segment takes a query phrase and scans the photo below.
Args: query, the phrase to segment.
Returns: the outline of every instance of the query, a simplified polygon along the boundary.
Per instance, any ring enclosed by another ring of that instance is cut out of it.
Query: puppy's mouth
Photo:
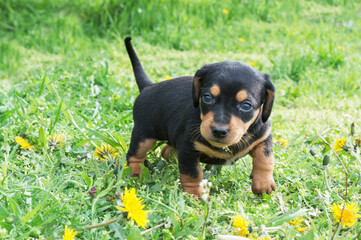
[[[206,128],[201,128],[201,133],[204,138],[213,146],[220,148],[230,146],[235,144],[240,141],[244,133],[244,132],[237,128],[238,132],[226,125],[213,125],[213,126]]]
[[[212,146],[220,148],[227,147],[235,144],[240,141],[241,138],[243,134],[241,134],[241,136],[231,140],[232,139],[221,139],[213,137],[209,137],[203,136]]]

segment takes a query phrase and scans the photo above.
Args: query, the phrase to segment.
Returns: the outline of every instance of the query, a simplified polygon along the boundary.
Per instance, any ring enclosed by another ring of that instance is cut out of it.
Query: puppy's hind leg
[[[176,149],[173,147],[167,144],[162,148],[161,152],[161,156],[168,162],[169,162],[171,157],[176,153]]]
[[[135,136],[133,129],[132,137],[129,150],[128,149],[127,155],[127,159],[128,165],[132,167],[132,172],[133,176],[135,176],[139,177],[141,171],[140,164],[144,164],[147,152],[152,149],[157,139]]]

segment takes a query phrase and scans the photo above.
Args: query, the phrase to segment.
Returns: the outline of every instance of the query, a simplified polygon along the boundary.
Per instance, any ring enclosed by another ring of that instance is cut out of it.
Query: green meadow
[[[361,239],[361,153],[361,80],[360,1],[346,0],[256,0],[226,1],[209,0],[136,0],[1,0],[0,5],[0,239],[73,239],[64,235],[65,227],[76,231],[75,239],[230,239],[239,233],[234,221],[237,214],[247,221],[245,237],[252,239]],[[205,64],[229,60],[242,61],[271,76],[276,88],[276,97],[271,118],[273,127],[275,162],[274,177],[278,188],[272,194],[254,195],[251,191],[251,158],[247,155],[232,166],[204,171],[204,178],[208,180],[209,201],[200,201],[182,192],[177,164],[165,162],[160,156],[161,142],[148,155],[149,165],[143,167],[141,179],[130,177],[130,167],[123,167],[133,125],[132,107],[138,91],[123,40],[127,36],[132,36],[135,49],[149,77],[156,82],[179,76],[191,76]],[[131,222],[127,213],[115,208],[124,204],[125,189],[134,189],[144,205],[143,210],[150,210],[146,229]],[[103,160],[94,155],[95,150],[106,143],[117,151],[110,159]],[[116,163],[120,165],[118,175],[113,174]],[[25,140],[32,146],[28,150],[24,144]]]

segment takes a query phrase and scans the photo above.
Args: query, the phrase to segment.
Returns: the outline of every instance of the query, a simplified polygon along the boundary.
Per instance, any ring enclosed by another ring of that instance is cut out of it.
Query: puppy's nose
[[[219,138],[224,138],[228,136],[229,130],[227,127],[212,126],[211,128],[212,134],[214,137]]]

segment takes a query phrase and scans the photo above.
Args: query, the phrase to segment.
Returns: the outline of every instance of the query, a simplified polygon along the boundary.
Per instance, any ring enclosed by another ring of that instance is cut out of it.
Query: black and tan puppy
[[[270,80],[269,75],[262,73],[247,65],[240,62],[228,61],[206,65],[196,72],[195,76],[180,77],[159,83],[153,83],[147,76],[131,44],[131,37],[126,37],[125,43],[132,65],[136,80],[140,93],[135,102],[133,111],[134,123],[130,146],[127,156],[127,160],[135,177],[140,174],[140,164],[144,162],[148,151],[152,148],[156,141],[163,140],[169,142],[162,150],[163,157],[167,158],[173,151],[177,152],[181,183],[184,191],[200,197],[202,192],[200,184],[203,174],[199,163],[228,165],[249,153],[253,159],[252,182],[252,191],[257,194],[266,192],[271,193],[275,188],[273,173],[274,159],[273,155],[270,116],[274,99],[274,87]]]

